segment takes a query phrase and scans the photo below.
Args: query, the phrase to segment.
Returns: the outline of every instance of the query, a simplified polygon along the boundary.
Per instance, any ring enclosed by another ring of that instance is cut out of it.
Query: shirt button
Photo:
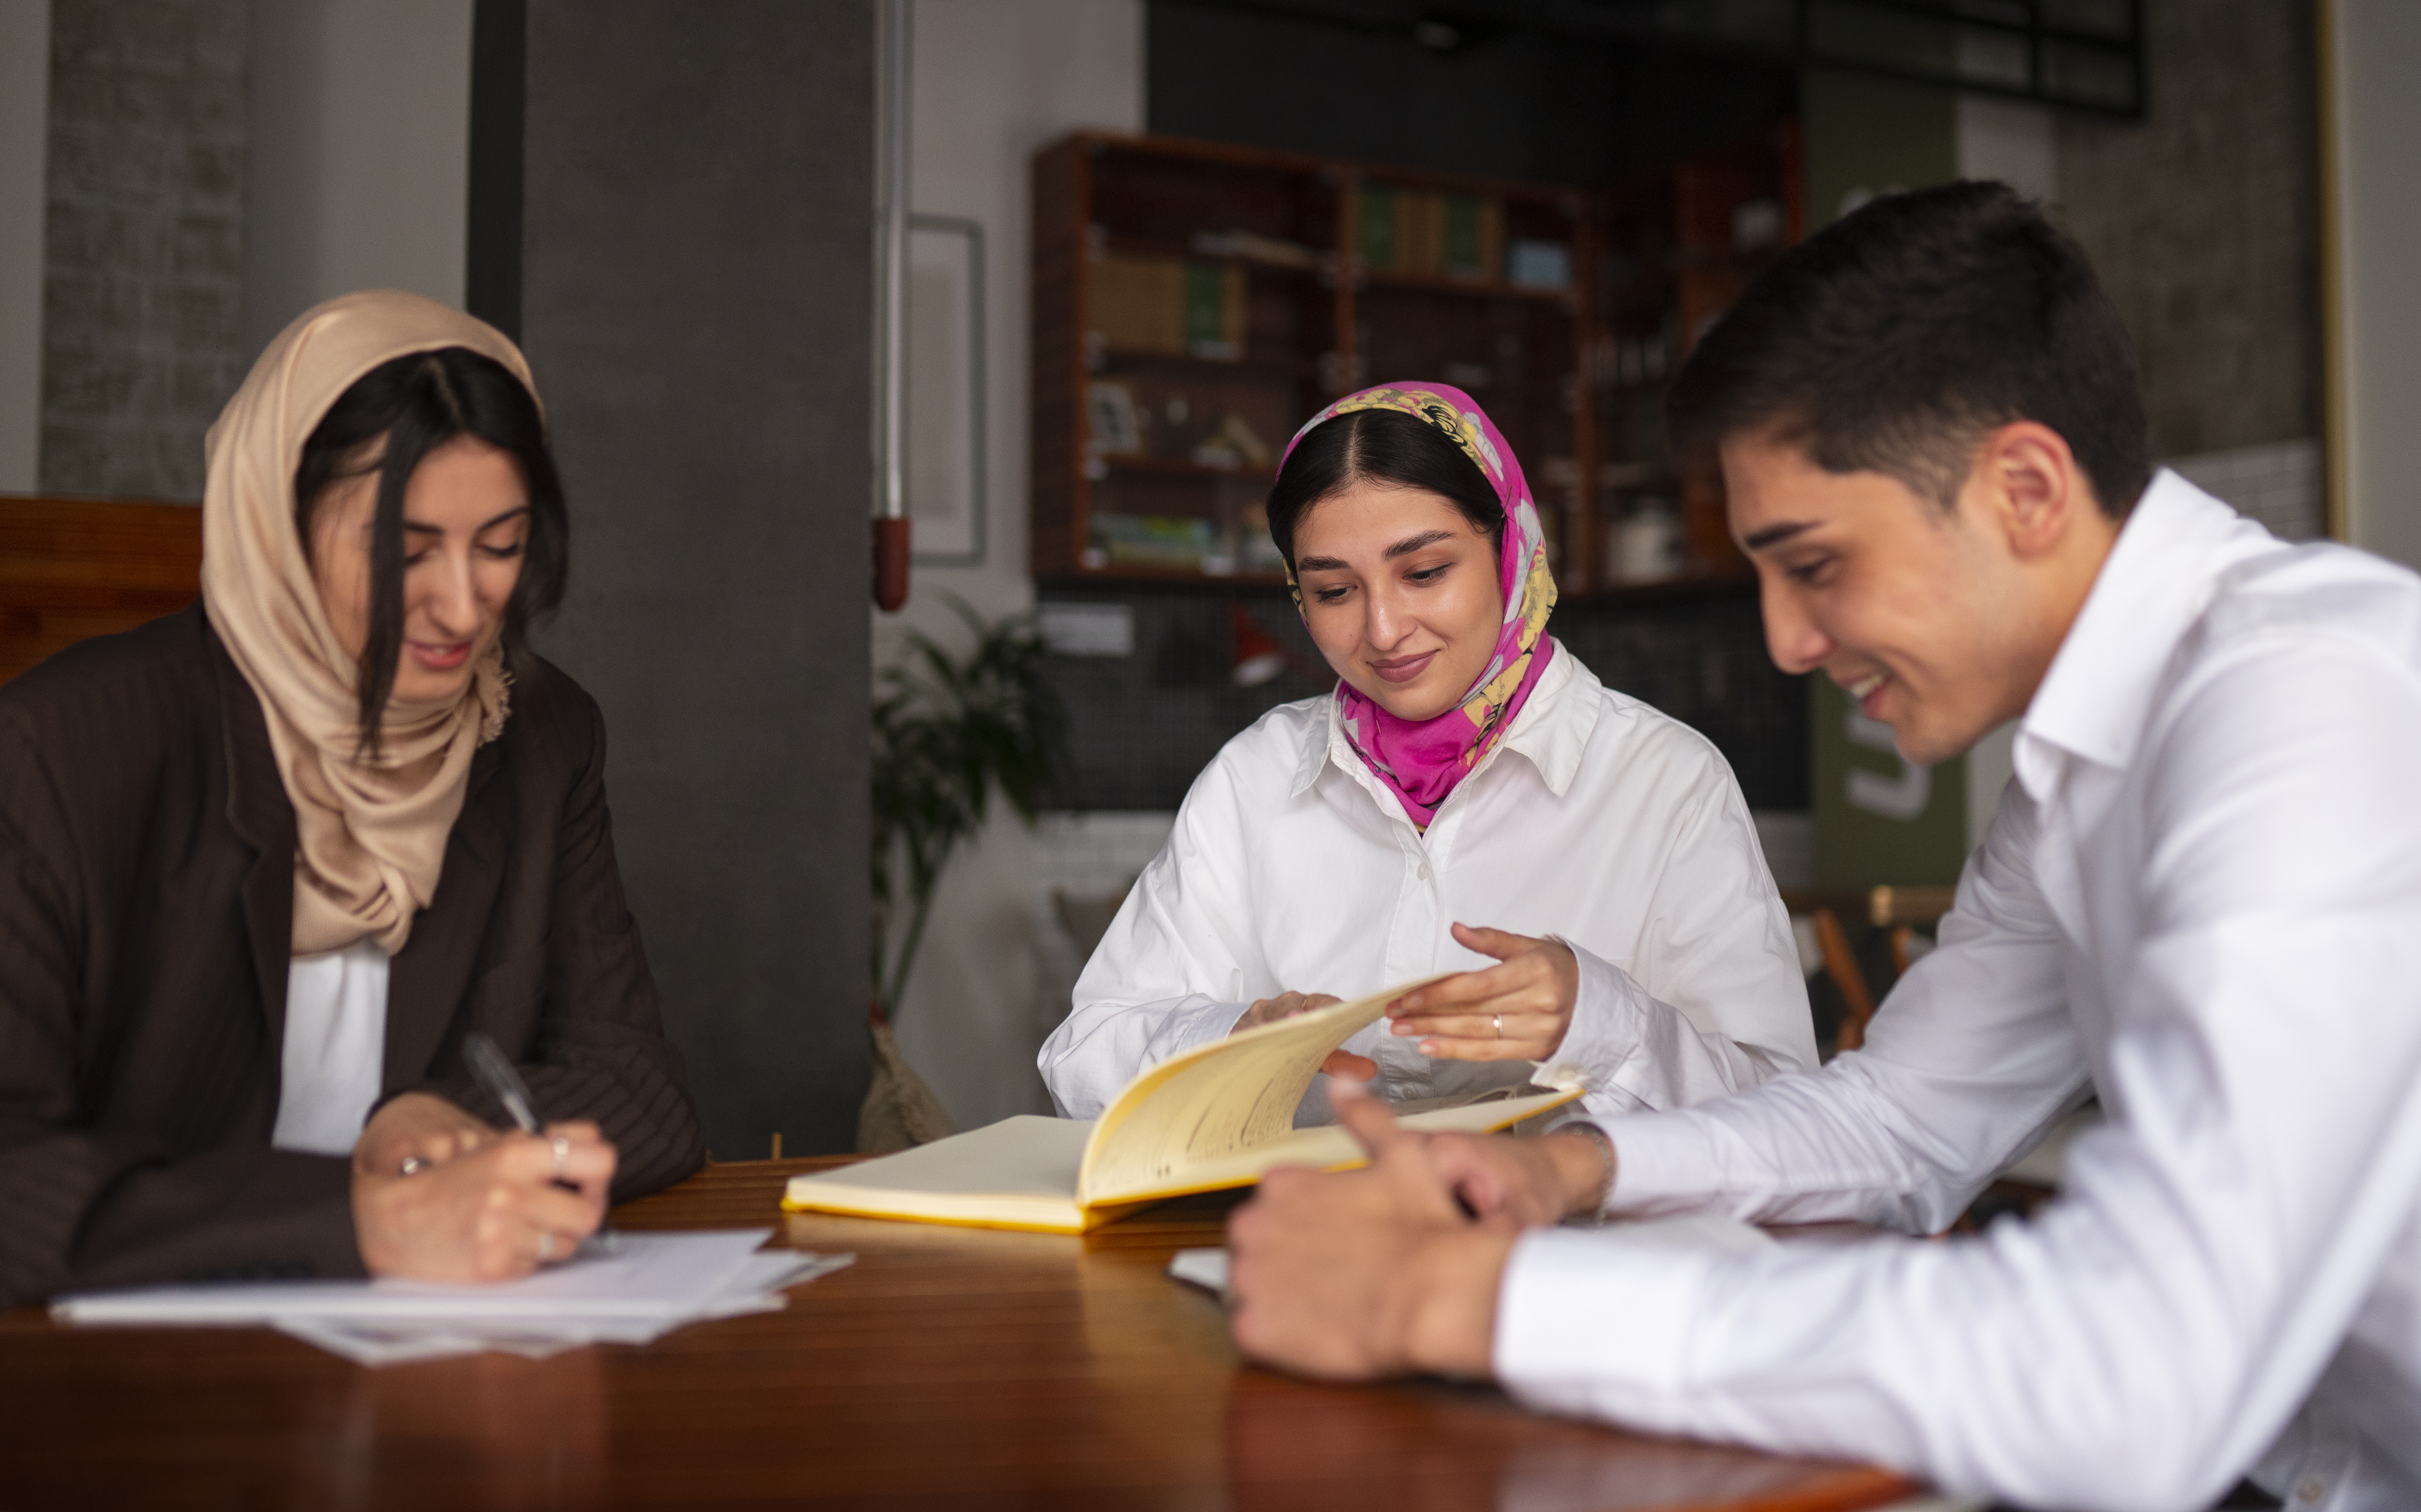
[[[1427,864],[1423,864],[1418,866],[1416,875],[1420,881],[1429,881],[1431,874],[1430,868]]]

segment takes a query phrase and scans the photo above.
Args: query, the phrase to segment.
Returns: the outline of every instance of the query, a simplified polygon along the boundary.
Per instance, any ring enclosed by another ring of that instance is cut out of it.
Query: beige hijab
[[[297,956],[342,948],[367,936],[392,955],[407,942],[415,912],[433,897],[450,830],[461,813],[475,749],[501,732],[508,708],[500,646],[483,656],[463,696],[443,703],[388,702],[382,723],[383,752],[374,759],[357,759],[357,669],[328,621],[295,523],[294,478],[304,445],[318,423],[351,384],[386,361],[415,352],[461,346],[501,363],[535,392],[525,362],[514,344],[482,321],[418,295],[383,289],[342,296],[303,314],[270,344],[208,435],[202,582],[206,613],[262,706],[279,773],[296,815],[298,835],[291,947]]]

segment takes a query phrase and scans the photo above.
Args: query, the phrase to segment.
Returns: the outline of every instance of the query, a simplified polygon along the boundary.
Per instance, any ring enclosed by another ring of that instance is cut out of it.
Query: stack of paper
[[[689,1322],[782,1309],[782,1289],[849,1266],[854,1255],[758,1250],[770,1230],[620,1234],[610,1247],[586,1245],[580,1256],[516,1282],[488,1286],[452,1286],[388,1280],[357,1282],[244,1283],[148,1287],[66,1296],[51,1306],[55,1320],[80,1325],[272,1327],[361,1364],[379,1364],[499,1349],[537,1359],[597,1341],[642,1345]]]
[[[1762,1250],[1777,1242],[1761,1229],[1717,1212],[1701,1212],[1661,1219],[1622,1221],[1585,1225],[1626,1241],[1661,1247],[1731,1253]],[[1223,1247],[1179,1249],[1173,1256],[1165,1271],[1173,1278],[1222,1295],[1227,1290],[1230,1254]]]

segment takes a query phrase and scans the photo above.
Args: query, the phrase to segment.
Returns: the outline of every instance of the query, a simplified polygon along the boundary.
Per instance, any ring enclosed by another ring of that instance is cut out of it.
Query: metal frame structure
[[[1289,19],[1380,35],[1402,35],[1442,54],[1464,50],[1513,31],[1663,48],[1785,67],[1821,66],[2028,101],[2093,116],[2142,118],[2147,98],[2141,0],[1181,0],[1181,4]]]
[[[983,564],[988,551],[989,472],[987,312],[985,232],[980,221],[962,217],[913,213],[907,218],[910,233],[922,231],[959,237],[966,242],[967,299],[965,310],[970,443],[968,504],[971,511],[971,543],[965,551],[914,550],[912,560],[919,566],[975,567]]]

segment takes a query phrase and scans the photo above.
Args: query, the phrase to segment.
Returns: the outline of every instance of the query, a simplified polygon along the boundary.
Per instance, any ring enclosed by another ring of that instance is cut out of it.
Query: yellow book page
[[[1243,1150],[1277,1141],[1291,1132],[1293,1115],[1326,1056],[1355,1033],[1382,1017],[1388,1003],[1439,976],[1433,975],[1225,1037],[1164,1062],[1132,1080],[1097,1121],[1084,1153],[1077,1186],[1078,1199],[1086,1204],[1130,1200],[1134,1192],[1206,1190],[1188,1177],[1192,1171]]]
[[[1367,1163],[1367,1153],[1347,1129],[1331,1125],[1289,1130],[1277,1138],[1184,1166],[1160,1187],[1116,1192],[1116,1201],[1127,1204],[1249,1185],[1275,1167],[1289,1165],[1330,1171],[1354,1168]],[[1398,1119],[1404,1127],[1427,1132],[1491,1133],[1569,1102],[1584,1095],[1582,1087],[1575,1086],[1515,1099],[1502,1099],[1409,1115]]]
[[[1022,1115],[981,1129],[828,1172],[795,1177],[786,1185],[785,1209],[1074,1233],[1092,1225],[1076,1199],[1077,1176],[1091,1126],[1089,1122]]]

